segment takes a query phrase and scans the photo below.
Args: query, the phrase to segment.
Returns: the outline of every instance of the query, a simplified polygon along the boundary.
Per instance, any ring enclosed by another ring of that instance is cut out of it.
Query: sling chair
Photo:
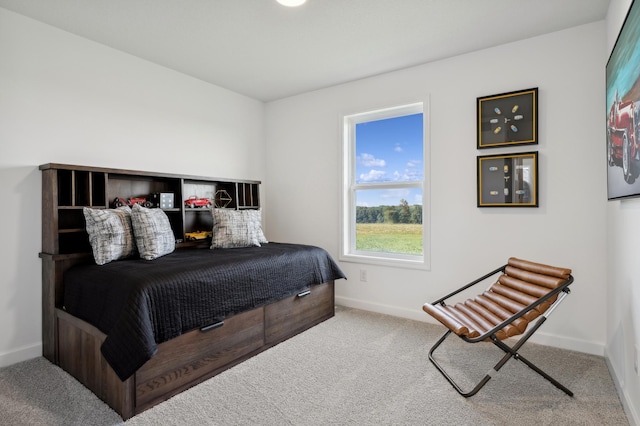
[[[570,292],[568,287],[573,281],[570,269],[555,267],[510,257],[507,264],[489,273],[437,300],[423,305],[423,310],[449,328],[430,350],[429,359],[461,396],[468,397],[475,395],[511,357],[521,361],[570,396],[574,396],[572,392],[517,352],[537,330],[558,305]],[[467,392],[462,390],[433,357],[433,353],[452,332],[468,343],[489,341],[505,352],[504,356],[482,379],[473,389]],[[502,272],[494,284],[481,294],[471,299],[451,305],[444,303],[451,297]],[[526,332],[513,346],[507,345],[503,340]],[[533,323],[527,332],[529,323]]]

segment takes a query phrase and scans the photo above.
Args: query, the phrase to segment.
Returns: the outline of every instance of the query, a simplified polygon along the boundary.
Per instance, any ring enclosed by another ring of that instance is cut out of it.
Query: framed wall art
[[[477,156],[477,207],[538,207],[538,151],[524,153]]]
[[[538,87],[524,90],[482,97],[477,98],[477,149],[496,147],[502,147],[515,145],[534,144],[538,143],[537,135],[538,131]]]
[[[640,5],[639,1],[634,1],[630,7],[611,54],[606,66],[606,145],[607,167],[607,192],[609,200],[628,197],[636,197],[640,195],[640,148],[639,144],[640,120]]]

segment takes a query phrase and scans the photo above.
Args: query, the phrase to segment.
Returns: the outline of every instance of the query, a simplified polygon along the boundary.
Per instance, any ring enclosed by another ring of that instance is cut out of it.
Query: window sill
[[[394,267],[406,269],[411,269],[430,270],[430,266],[423,257],[415,257],[414,259],[404,258],[395,258],[373,255],[369,254],[365,255],[353,254],[341,254],[338,259],[343,262],[347,262],[365,264],[369,264],[383,266]]]

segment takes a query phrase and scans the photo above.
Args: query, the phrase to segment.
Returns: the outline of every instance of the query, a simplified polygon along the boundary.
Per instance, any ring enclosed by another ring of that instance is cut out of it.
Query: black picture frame
[[[528,89],[481,97],[477,97],[477,149],[519,145],[538,144],[538,88]]]
[[[607,196],[608,200],[640,196],[640,144],[640,64],[640,59],[637,53],[640,48],[640,3],[634,0],[630,6],[606,66],[606,150],[607,172]]]
[[[477,207],[538,207],[538,151],[508,154],[486,155],[477,157]]]

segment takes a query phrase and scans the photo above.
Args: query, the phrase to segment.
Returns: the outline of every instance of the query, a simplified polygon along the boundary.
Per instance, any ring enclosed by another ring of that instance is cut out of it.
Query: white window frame
[[[339,257],[341,261],[411,268],[430,269],[430,208],[429,168],[428,117],[428,98],[423,100],[392,107],[375,109],[361,113],[345,114],[341,117],[340,123],[342,131],[342,174],[341,231],[340,240],[341,246]],[[355,173],[356,169],[355,134],[355,126],[359,123],[379,120],[409,115],[418,113],[423,113],[423,181],[400,182],[364,183],[356,184]],[[422,255],[361,251],[355,250],[356,236],[356,191],[364,189],[394,189],[397,188],[422,188],[422,209],[423,251]]]

